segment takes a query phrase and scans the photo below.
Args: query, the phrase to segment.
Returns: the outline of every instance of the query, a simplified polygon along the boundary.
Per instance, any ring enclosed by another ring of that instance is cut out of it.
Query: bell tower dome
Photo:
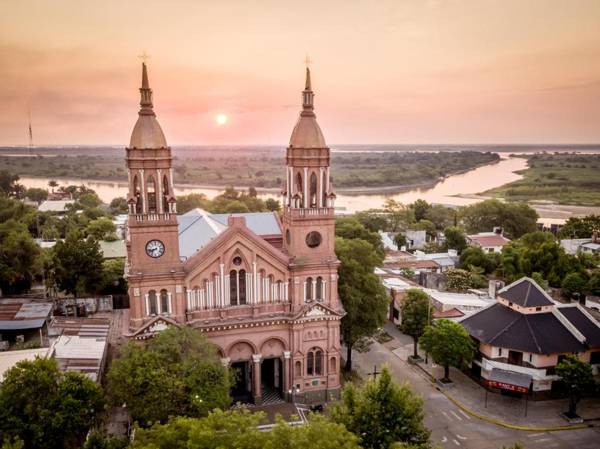
[[[289,145],[286,151],[286,181],[283,194],[283,211],[284,247],[289,254],[294,274],[294,287],[295,305],[299,306],[310,300],[322,300],[337,308],[337,268],[338,262],[335,253],[335,222],[334,211],[335,195],[330,178],[330,150],[327,146],[322,132],[317,122],[314,110],[314,93],[312,89],[310,70],[307,66],[305,86],[302,92],[302,109],[292,132]]]

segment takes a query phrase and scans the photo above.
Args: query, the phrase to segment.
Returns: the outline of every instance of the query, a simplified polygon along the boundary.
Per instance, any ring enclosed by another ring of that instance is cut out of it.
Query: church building
[[[282,194],[283,207],[281,216],[275,212],[227,214],[212,214],[200,209],[192,210],[182,215],[177,214],[171,150],[156,118],[146,65],[142,65],[141,109],[125,154],[129,186],[128,203],[126,276],[128,281],[130,301],[129,320],[130,339],[146,339],[168,326],[187,325],[203,333],[217,346],[223,362],[237,371],[237,382],[232,392],[234,399],[262,404],[285,400],[312,403],[324,402],[338,397],[340,388],[340,321],[344,313],[338,294],[338,261],[334,252],[335,232],[334,203],[336,198],[330,178],[330,151],[315,117],[310,72],[306,68],[306,83],[302,95],[302,109],[291,136],[285,159],[285,184]]]

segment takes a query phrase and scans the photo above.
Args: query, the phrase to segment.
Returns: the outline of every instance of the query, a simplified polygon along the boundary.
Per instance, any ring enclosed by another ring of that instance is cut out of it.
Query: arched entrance
[[[285,395],[285,380],[284,357],[284,352],[285,348],[283,342],[277,339],[272,338],[264,342],[261,346],[261,354],[262,358],[260,370],[261,388],[261,396],[262,404],[270,404],[282,402]]]
[[[253,403],[253,384],[252,357],[254,350],[252,346],[246,342],[237,342],[229,349],[228,354],[233,374],[233,384],[231,390],[231,395],[234,402]]]

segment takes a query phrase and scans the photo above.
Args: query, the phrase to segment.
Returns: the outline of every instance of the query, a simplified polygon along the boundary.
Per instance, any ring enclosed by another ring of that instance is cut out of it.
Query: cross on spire
[[[306,67],[309,68],[309,67],[312,63],[313,62],[310,58],[307,52],[304,62]]]
[[[141,59],[143,63],[146,63],[149,58],[150,60],[151,56],[147,54],[145,50],[141,53],[143,54],[138,55],[138,59],[139,57]]]

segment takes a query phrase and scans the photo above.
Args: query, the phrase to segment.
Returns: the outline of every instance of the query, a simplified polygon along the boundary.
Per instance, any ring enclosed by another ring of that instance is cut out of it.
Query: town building
[[[476,234],[466,236],[467,243],[472,246],[478,247],[487,253],[500,253],[503,247],[511,241],[502,235],[502,228],[497,228],[492,232],[483,232]]]
[[[590,238],[574,239],[560,239],[560,246],[564,249],[567,254],[575,255],[579,253],[596,254],[600,254],[600,239],[597,232],[594,232]]]
[[[4,350],[8,349],[16,344],[33,343],[44,346],[47,341],[49,320],[53,307],[52,303],[42,302],[37,302],[25,299],[3,299],[0,305],[0,347]]]
[[[478,343],[478,355],[473,364],[473,369],[482,381],[492,386],[503,385],[513,386],[513,391],[540,393],[551,391],[559,378],[555,373],[555,366],[567,355],[576,354],[581,360],[593,364],[596,371],[600,363],[600,325],[584,308],[577,304],[558,304],[540,287],[532,279],[525,277],[499,290],[497,302],[462,319],[461,323]]]
[[[154,112],[146,65],[142,64],[141,110],[125,152],[129,186],[128,202],[126,274],[130,299],[129,320],[130,338],[145,339],[168,326],[188,325],[205,334],[216,345],[224,363],[229,365],[238,373],[233,395],[236,400],[252,401],[257,404],[293,398],[304,403],[324,402],[338,396],[340,388],[340,321],[344,313],[337,291],[337,268],[339,264],[334,252],[335,230],[334,205],[336,196],[330,178],[330,152],[315,116],[310,71],[307,67],[300,115],[292,132],[285,158],[282,219],[272,213],[215,215],[196,210],[182,216],[177,215],[171,152]]]
[[[447,252],[435,253],[425,253],[419,250],[415,251],[415,255],[418,261],[433,261],[440,267],[441,273],[447,270],[455,267],[459,260],[458,251],[450,248]]]
[[[67,200],[47,200],[41,203],[38,208],[38,212],[48,212],[60,216],[65,215],[69,208],[71,206],[76,202],[71,199]]]

